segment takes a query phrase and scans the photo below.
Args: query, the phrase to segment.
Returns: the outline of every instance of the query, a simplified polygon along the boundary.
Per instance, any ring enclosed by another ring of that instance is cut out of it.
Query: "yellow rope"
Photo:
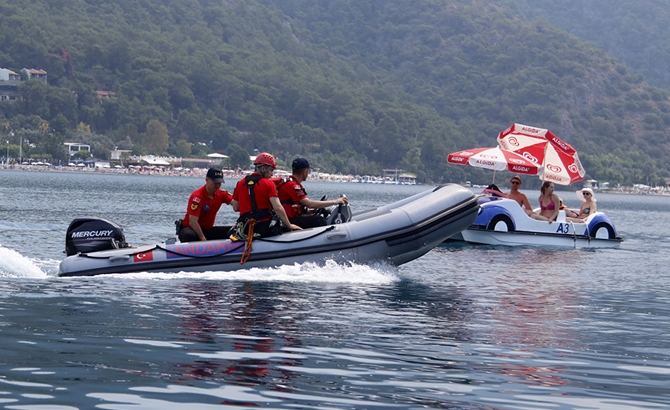
[[[244,251],[239,264],[243,264],[249,259],[252,249],[252,242],[254,234],[254,228],[256,221],[255,219],[249,219],[247,222],[248,226],[246,242]]]

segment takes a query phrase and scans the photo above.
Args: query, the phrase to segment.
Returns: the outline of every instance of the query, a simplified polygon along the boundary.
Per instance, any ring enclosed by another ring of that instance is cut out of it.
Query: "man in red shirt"
[[[271,154],[263,152],[258,155],[254,161],[255,169],[254,173],[240,180],[237,184],[234,191],[231,204],[234,210],[240,213],[238,223],[246,224],[251,219],[255,220],[253,231],[263,237],[278,235],[282,232],[281,226],[272,218],[276,214],[289,230],[301,230],[299,226],[291,224],[279,200],[275,183],[270,179],[276,167],[275,159]]]
[[[232,196],[225,190],[220,190],[221,186],[224,181],[223,176],[223,172],[218,168],[210,168],[207,173],[205,180],[205,185],[193,192],[189,198],[186,215],[181,222],[181,228],[178,235],[181,242],[186,242],[210,240],[223,239],[228,239],[230,227],[214,226],[216,215],[222,204],[230,204],[232,200]]]
[[[292,164],[292,174],[287,182],[282,185],[279,190],[279,199],[283,206],[291,223],[295,224],[303,228],[309,228],[327,225],[326,219],[322,215],[310,213],[310,209],[324,208],[330,206],[340,204],[348,204],[348,200],[345,196],[334,200],[324,201],[318,201],[309,199],[304,188],[301,183],[307,180],[310,170],[308,161],[304,158],[296,158]]]

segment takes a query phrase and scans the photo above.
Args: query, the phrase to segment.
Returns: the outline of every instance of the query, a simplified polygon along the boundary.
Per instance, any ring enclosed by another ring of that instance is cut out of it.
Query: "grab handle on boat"
[[[347,237],[346,233],[334,233],[336,234],[327,235],[326,238],[328,240],[337,240],[346,239]]]
[[[130,259],[130,256],[128,255],[121,255],[119,256],[112,256],[108,259],[110,263],[124,261],[126,261]]]

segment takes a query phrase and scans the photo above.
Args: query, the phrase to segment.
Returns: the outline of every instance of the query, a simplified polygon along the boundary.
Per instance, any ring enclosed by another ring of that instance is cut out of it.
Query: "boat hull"
[[[568,235],[546,234],[535,232],[492,232],[471,230],[467,230],[462,233],[463,238],[466,242],[474,244],[517,246],[532,246],[549,247],[572,248],[614,248],[618,247],[622,241],[621,239],[605,239],[593,238],[583,235]]]
[[[323,264],[327,261],[365,264],[373,262],[383,262],[393,265],[400,265],[422,256],[449,237],[467,228],[475,220],[479,206],[475,196],[468,190],[458,185],[449,184],[413,196],[391,204],[353,215],[351,221],[341,224],[290,232],[279,236],[254,240],[248,260],[244,264],[240,263],[245,244],[228,240],[153,245],[72,255],[61,262],[58,276],[90,276],[104,274],[143,272],[183,272],[227,271],[310,262]]]
[[[557,220],[551,223],[544,221],[537,221],[527,216],[516,201],[502,198],[488,198],[482,203],[478,217],[472,225],[459,234],[467,243],[493,245],[557,247],[566,248],[614,248],[619,246],[623,240],[618,234],[612,221],[603,212],[598,212],[592,215],[583,223],[568,222],[565,218],[565,213],[561,211]],[[458,234],[449,239],[453,240],[459,237]]]

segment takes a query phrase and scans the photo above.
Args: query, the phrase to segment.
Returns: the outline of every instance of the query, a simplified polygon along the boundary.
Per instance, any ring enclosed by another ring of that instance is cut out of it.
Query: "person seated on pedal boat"
[[[510,191],[506,194],[507,198],[515,200],[521,207],[524,212],[530,217],[534,219],[543,220],[547,220],[535,213],[526,195],[519,191],[519,187],[523,184],[521,179],[517,174],[510,179]]]
[[[500,189],[497,185],[492,183],[487,186],[482,192],[482,194],[489,197],[498,198],[506,198],[506,196]]]
[[[566,220],[570,222],[583,223],[591,215],[597,211],[597,207],[596,203],[597,201],[591,188],[585,188],[580,191],[576,191],[577,198],[582,201],[579,212],[573,211],[570,212],[575,216],[567,217]]]
[[[541,187],[541,194],[538,200],[540,204],[540,212],[537,218],[534,219],[549,221],[547,222],[551,223],[556,220],[557,215],[558,217],[560,203],[559,198],[554,192],[554,184],[550,181],[545,181]]]

